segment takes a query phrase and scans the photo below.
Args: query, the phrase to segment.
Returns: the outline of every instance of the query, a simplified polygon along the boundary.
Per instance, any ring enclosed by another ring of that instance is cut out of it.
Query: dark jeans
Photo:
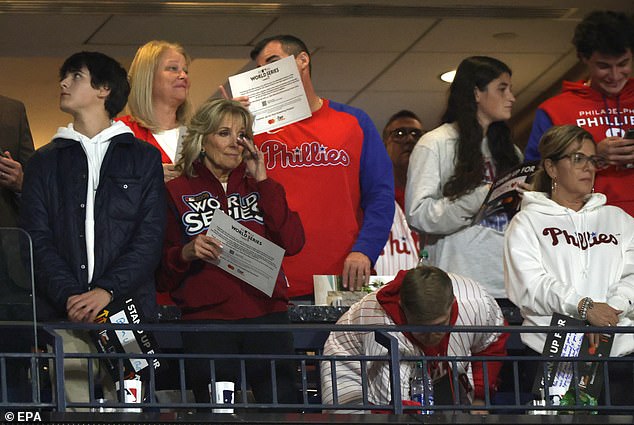
[[[184,353],[217,354],[228,354],[227,359],[214,361],[216,381],[231,381],[235,383],[237,391],[240,387],[241,369],[239,360],[230,360],[231,354],[294,354],[292,332],[182,332]],[[257,403],[273,403],[273,397],[270,359],[245,361],[246,379],[247,384],[252,390]],[[193,390],[197,403],[207,403],[211,401],[207,385],[211,382],[210,359],[193,359],[186,362],[186,376],[188,387]],[[295,374],[292,361],[278,361],[275,364],[278,403],[296,403]],[[194,323],[249,324],[289,324],[287,312],[271,314],[257,318],[231,321],[197,321]]]

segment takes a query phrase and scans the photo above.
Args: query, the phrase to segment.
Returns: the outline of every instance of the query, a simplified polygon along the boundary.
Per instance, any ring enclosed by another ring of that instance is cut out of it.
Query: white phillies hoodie
[[[618,207],[605,205],[606,197],[602,194],[591,194],[580,211],[575,211],[560,205],[541,192],[525,192],[520,212],[513,218],[506,231],[504,245],[505,286],[509,297],[520,309],[526,326],[549,325],[552,313],[556,312],[578,318],[577,305],[582,298],[589,297],[598,302],[606,302],[613,307],[622,310],[619,326],[632,326],[634,317],[634,219]],[[617,334],[610,355],[620,356],[634,352],[634,334]],[[542,352],[546,334],[528,333],[522,335],[523,342],[535,351]]]
[[[59,127],[53,139],[60,138],[70,140],[74,140],[80,143],[86,155],[88,164],[88,180],[86,201],[85,206],[86,210],[85,233],[87,256],[88,280],[89,284],[92,280],[94,268],[94,210],[95,196],[99,183],[100,171],[102,163],[112,138],[117,135],[132,132],[126,125],[121,122],[113,122],[111,126],[103,130],[91,139],[75,130],[72,123],[65,127]]]

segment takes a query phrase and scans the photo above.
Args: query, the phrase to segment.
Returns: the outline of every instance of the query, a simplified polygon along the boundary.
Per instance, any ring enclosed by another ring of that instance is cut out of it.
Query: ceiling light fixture
[[[456,72],[455,68],[454,70],[452,70],[442,73],[439,77],[441,80],[447,83],[452,83],[454,79]]]

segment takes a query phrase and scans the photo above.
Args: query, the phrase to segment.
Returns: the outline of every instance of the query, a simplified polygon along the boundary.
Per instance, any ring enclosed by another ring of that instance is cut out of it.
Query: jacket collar
[[[378,290],[376,297],[378,302],[389,317],[393,320],[396,325],[406,325],[408,324],[404,313],[399,304],[400,296],[400,290],[403,279],[408,271],[403,269],[397,275],[394,280]],[[431,347],[426,347],[421,345],[411,332],[402,333],[416,346],[422,350],[426,355],[438,355],[442,353],[446,353],[448,345],[450,333],[448,332],[438,345]],[[450,326],[455,325],[458,315],[458,307],[457,302],[455,299],[451,307]]]
[[[75,140],[60,138],[56,138],[52,140],[52,145],[54,148],[61,149],[66,148],[72,146],[79,146],[79,143]],[[134,137],[130,134],[121,134],[116,136],[115,136],[110,139],[111,144],[119,144],[128,145],[134,143]]]
[[[57,148],[65,148],[83,140],[91,140],[96,141],[100,140],[116,143],[130,144],[134,142],[133,133],[123,122],[114,122],[111,126],[105,129],[93,138],[89,139],[85,136],[75,131],[72,124],[66,127],[60,127],[55,135],[53,139],[53,145]]]
[[[246,171],[246,166],[243,162],[230,173],[229,178],[227,182],[227,193],[229,193],[229,189],[234,187],[239,184],[243,177],[245,177]],[[210,179],[215,182],[221,185],[220,181],[216,177],[200,160],[195,160],[193,164],[194,171],[198,176],[206,179]]]

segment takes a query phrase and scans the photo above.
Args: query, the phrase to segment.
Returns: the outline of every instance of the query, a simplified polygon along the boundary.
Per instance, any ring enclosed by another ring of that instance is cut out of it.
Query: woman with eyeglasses
[[[491,57],[475,56],[464,59],[459,66],[449,91],[448,105],[441,126],[423,135],[411,153],[405,196],[407,222],[422,234],[431,264],[444,270],[470,277],[482,284],[494,298],[505,298],[502,258],[503,233],[509,221],[504,212],[479,223],[473,223],[473,219],[481,207],[493,180],[521,162],[521,152],[511,141],[509,129],[505,121],[509,119],[515,99],[511,91],[511,70],[505,63]]]
[[[512,220],[506,232],[504,245],[505,281],[509,297],[520,309],[526,326],[549,325],[553,312],[586,320],[591,326],[632,326],[634,317],[634,219],[618,207],[606,205],[606,195],[593,192],[596,171],[606,166],[606,161],[596,154],[596,145],[590,133],[576,126],[567,125],[553,127],[546,132],[538,145],[542,160],[532,184],[533,190],[524,193],[520,212]],[[623,380],[632,384],[632,363],[610,363],[610,382],[622,381],[624,387],[611,387],[612,404],[620,404],[633,402],[631,390]],[[634,337],[626,334],[616,334],[611,356],[623,356],[634,352]],[[524,333],[521,338],[533,354],[542,353],[546,338],[546,334]]]

